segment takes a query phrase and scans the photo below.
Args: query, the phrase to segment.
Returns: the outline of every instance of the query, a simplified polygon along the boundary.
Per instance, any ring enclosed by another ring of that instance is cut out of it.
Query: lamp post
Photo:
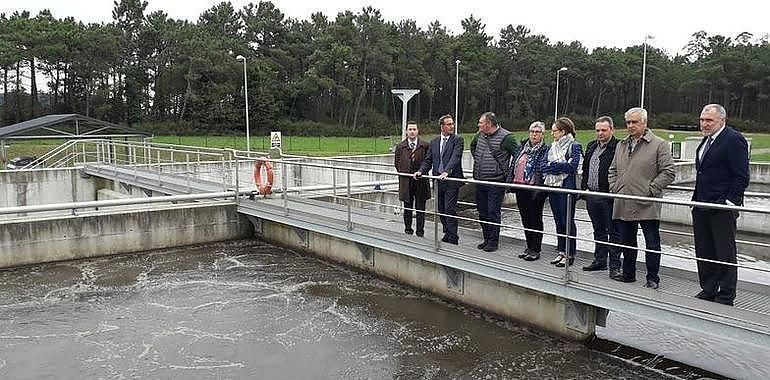
[[[642,76],[641,85],[640,108],[644,108],[645,80],[646,82],[646,63],[647,39],[653,39],[654,37],[650,35],[646,35],[644,39],[643,48],[643,57]]]
[[[566,67],[561,67],[558,71],[557,69],[556,82],[555,102],[554,119],[555,122],[558,117],[558,113],[559,89],[559,76],[560,72],[568,70],[568,68]]]
[[[245,56],[239,55],[236,58],[236,59],[243,62],[244,87],[245,107],[246,134],[246,148],[247,152],[250,152],[250,140],[249,117],[248,92],[247,83],[246,60]]]
[[[456,81],[455,102],[455,110],[454,117],[457,123],[458,121],[459,123],[458,107],[459,91],[459,66],[461,61],[458,59],[455,61],[456,65]]]

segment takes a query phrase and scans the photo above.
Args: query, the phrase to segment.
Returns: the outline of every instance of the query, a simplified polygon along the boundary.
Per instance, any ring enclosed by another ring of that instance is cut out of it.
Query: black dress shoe
[[[538,252],[530,251],[523,259],[526,261],[534,261],[539,259],[540,257],[540,253]]]
[[[531,253],[530,249],[526,248],[523,252],[518,255],[519,258],[523,259]]]
[[[635,277],[628,277],[624,275],[621,274],[621,275],[614,277],[613,280],[626,283],[632,283],[636,281]]]
[[[416,231],[415,235],[419,237],[423,237],[424,235],[424,231]]]
[[[693,297],[700,299],[710,301],[715,301],[716,296],[713,294],[709,293],[705,291],[702,291],[697,294]]]
[[[447,243],[451,241],[451,239],[446,235],[444,235],[441,239],[442,242],[447,242]]]
[[[734,304],[733,300],[726,299],[722,299],[717,297],[714,301],[721,304],[730,306],[734,306]]]
[[[482,249],[483,251],[488,252],[493,252],[498,250],[498,244],[491,243],[487,243]]]
[[[606,270],[607,268],[606,264],[601,264],[594,262],[593,261],[590,265],[582,267],[583,271],[595,271]]]
[[[622,276],[621,270],[618,268],[610,268],[609,271],[609,277],[612,279],[614,279],[619,276]]]
[[[486,240],[481,243],[477,245],[477,248],[481,250],[483,250],[488,244],[488,240],[487,242]]]
[[[646,284],[643,286],[646,288],[654,289],[658,289],[659,287],[659,283],[655,281],[651,280],[647,280]]]
[[[415,232],[413,230],[408,228],[409,229],[405,229],[404,232],[406,234],[411,235]]]

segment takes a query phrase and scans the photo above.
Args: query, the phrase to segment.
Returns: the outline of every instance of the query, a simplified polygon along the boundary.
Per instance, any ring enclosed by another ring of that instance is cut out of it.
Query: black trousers
[[[460,184],[452,181],[444,181],[438,180],[434,182],[434,186],[438,186],[437,193],[436,205],[438,213],[443,214],[440,216],[444,237],[446,239],[456,243],[459,239],[458,233],[457,206]]]
[[[720,210],[693,208],[692,212],[695,249],[697,258],[707,259],[731,263],[737,263],[737,252],[735,239],[737,228],[737,222],[738,212],[730,210]],[[710,295],[715,296],[718,301],[731,302],[735,299],[737,282],[737,267],[707,262],[698,261],[697,265],[700,284],[703,291]]]
[[[548,197],[548,193],[544,191],[535,191],[523,189],[516,189],[515,191],[517,204],[523,227],[530,229],[541,231],[543,230],[543,210],[545,201]],[[541,252],[542,240],[543,235],[541,232],[525,231],[525,235],[527,248],[535,252]]]
[[[404,223],[405,227],[405,231],[416,231],[418,235],[423,235],[424,232],[426,199],[418,199],[411,193],[409,202],[403,202],[404,209],[403,214]],[[413,209],[416,209],[416,223],[415,230],[412,230]]]
[[[612,222],[617,230],[621,243],[625,245],[634,247],[638,246],[637,236],[638,228],[641,227],[646,245],[647,250],[661,251],[659,228],[660,224],[659,220],[651,220],[627,221],[615,219]],[[622,264],[623,275],[627,278],[636,278],[636,262],[638,253],[637,249],[627,248],[620,248],[623,257]],[[645,261],[647,272],[646,279],[660,283],[659,273],[661,254],[648,251],[645,251]]]

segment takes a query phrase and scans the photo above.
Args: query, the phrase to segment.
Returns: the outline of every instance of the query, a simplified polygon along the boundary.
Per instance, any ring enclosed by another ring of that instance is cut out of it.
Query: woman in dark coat
[[[399,176],[399,198],[403,203],[404,210],[403,215],[406,234],[415,234],[422,237],[424,232],[425,217],[424,213],[426,202],[431,196],[429,183],[427,178],[414,179],[411,175],[419,170],[423,160],[428,151],[429,143],[419,138],[417,124],[411,121],[407,123],[407,138],[397,145],[394,154],[394,166],[399,173],[411,174],[408,176]],[[412,230],[412,223],[413,209],[417,210],[416,215],[416,228]]]
[[[543,230],[543,210],[545,201],[548,196],[548,192],[528,189],[515,189],[517,205],[525,232],[527,247],[519,256],[525,260],[532,261],[539,259],[542,245],[542,232],[535,232]],[[529,127],[529,137],[522,142],[518,156],[514,158],[513,167],[513,183],[538,186],[543,184],[543,176],[539,165],[547,154],[548,147],[544,142],[545,123],[536,120]]]

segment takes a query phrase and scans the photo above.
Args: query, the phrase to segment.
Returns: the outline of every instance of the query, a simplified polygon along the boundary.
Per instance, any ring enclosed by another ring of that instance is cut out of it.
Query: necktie
[[[414,150],[415,146],[415,143],[414,142],[410,142],[409,146],[411,150]]]
[[[708,137],[706,143],[703,148],[703,150],[701,156],[701,161],[702,163],[703,159],[705,156],[711,145],[713,140],[712,137]]]
[[[443,136],[441,140],[440,147],[440,157],[439,172],[443,172],[445,168],[444,169],[443,153],[445,145],[448,139],[448,137],[447,136]]]

